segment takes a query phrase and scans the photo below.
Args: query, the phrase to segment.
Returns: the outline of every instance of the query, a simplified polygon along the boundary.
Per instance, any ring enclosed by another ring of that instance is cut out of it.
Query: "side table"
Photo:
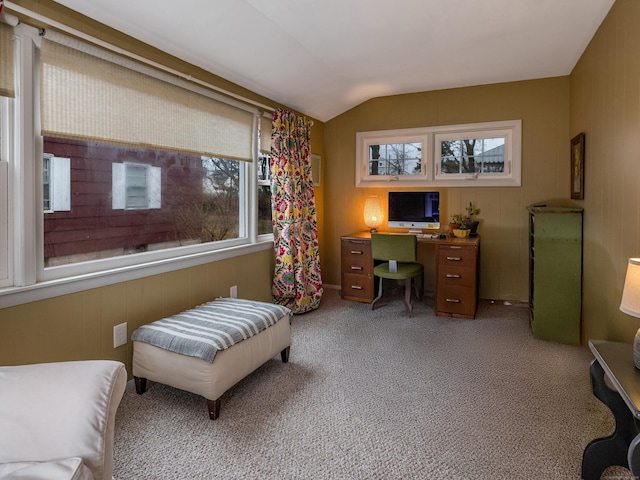
[[[617,465],[629,468],[634,475],[640,475],[640,372],[635,368],[633,360],[633,348],[632,344],[595,340],[589,340],[589,347],[596,358],[591,362],[590,373],[593,394],[612,411],[616,424],[614,433],[610,436],[591,441],[584,450],[582,464],[582,479],[587,480],[597,480],[608,466]],[[605,374],[616,389],[614,390],[608,387],[605,382]]]

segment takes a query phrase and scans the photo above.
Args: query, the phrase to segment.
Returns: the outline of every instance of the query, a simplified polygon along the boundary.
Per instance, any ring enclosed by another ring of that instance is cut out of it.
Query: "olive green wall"
[[[480,298],[528,302],[528,226],[527,205],[541,202],[570,204],[569,135],[569,76],[548,79],[418,93],[373,99],[325,123],[325,146],[328,162],[325,173],[325,206],[324,237],[325,241],[324,282],[332,284],[340,284],[340,235],[366,229],[362,216],[364,201],[368,195],[379,194],[386,200],[387,188],[355,188],[355,166],[356,132],[364,131],[522,119],[522,187],[485,187],[441,188],[441,219],[444,227],[450,214],[464,212],[464,208],[471,200],[480,210],[481,259]]]
[[[628,258],[640,256],[640,57],[640,29],[640,3],[635,0],[617,0],[571,74],[571,99],[570,136],[585,132],[585,199],[579,204],[585,208],[584,245],[583,337],[632,342],[635,331],[640,327],[640,320],[626,315],[619,311],[619,307]]]
[[[112,359],[124,362],[130,374],[131,370],[132,343],[113,349],[113,327],[123,322],[128,323],[128,337],[139,326],[213,299],[218,296],[228,296],[231,285],[238,285],[238,297],[270,302],[271,296],[270,288],[274,262],[272,249],[256,253],[163,274],[8,308],[0,309],[0,365],[8,365],[86,359]]]

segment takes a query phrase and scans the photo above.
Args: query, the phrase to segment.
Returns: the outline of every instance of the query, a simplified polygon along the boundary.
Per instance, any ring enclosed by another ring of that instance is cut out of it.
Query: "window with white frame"
[[[254,147],[257,143],[256,108],[113,54],[68,38],[58,44],[54,31],[49,43],[28,25],[19,26],[17,74],[33,84],[33,88],[23,88],[20,102],[15,104],[26,112],[35,112],[32,130],[19,135],[6,131],[8,127],[22,129],[25,123],[5,107],[10,99],[0,98],[0,286],[27,285],[90,273],[114,272],[122,267],[150,265],[161,260],[192,262],[193,254],[211,253],[219,250],[233,256],[243,251],[228,247],[251,246],[250,223],[258,220],[250,216],[249,199],[254,197],[247,187],[256,185],[248,173],[257,174]],[[15,273],[7,270],[11,238],[33,239],[33,245],[17,245]],[[87,108],[85,101],[95,102],[100,96],[109,111],[122,105],[124,114],[112,114],[116,121],[110,123],[99,108]],[[6,155],[9,140],[19,138],[18,151],[27,153],[14,158]],[[24,187],[16,188],[12,197],[10,180],[24,177]],[[28,162],[31,150],[43,160],[35,165]],[[13,221],[10,225],[8,201],[15,201]],[[100,69],[108,68],[110,82],[104,84]],[[120,88],[114,80],[120,75],[125,82]],[[81,91],[90,92],[91,98],[82,99]],[[21,176],[11,176],[13,167]],[[171,117],[156,112],[172,112]],[[35,125],[42,125],[42,131],[35,130]]]
[[[258,136],[259,134],[259,146],[257,170],[257,191],[258,208],[257,210],[258,224],[258,235],[273,235],[272,218],[271,193],[270,162],[272,121],[270,116],[264,114],[260,116]]]
[[[270,163],[270,155],[261,152],[258,157],[258,235],[273,234],[272,219],[271,194]]]
[[[72,178],[73,210],[67,216],[52,215],[45,218],[43,239],[44,269],[40,278],[56,278],[64,272],[54,267],[74,265],[83,271],[102,267],[90,263],[98,259],[133,256],[153,252],[153,258],[169,258],[248,242],[247,215],[240,211],[246,207],[246,176],[242,174],[252,160],[255,135],[255,109],[235,101],[230,101],[208,91],[93,46],[48,33],[41,43],[41,121],[46,151],[57,155],[68,151],[74,166]],[[99,112],[106,109],[114,114],[106,116]],[[133,259],[122,263],[135,264]]]
[[[70,181],[70,158],[56,157],[50,154],[45,153],[43,157],[43,209],[45,213],[49,213],[57,211],[71,211]]]
[[[129,210],[161,208],[162,202],[161,189],[161,168],[148,165],[132,163],[114,163],[112,166],[112,208]]]
[[[426,185],[449,186],[519,186],[521,182],[521,120],[506,121],[381,131],[358,132],[356,138],[356,187],[390,186],[390,182],[395,182],[396,186],[422,186]]]

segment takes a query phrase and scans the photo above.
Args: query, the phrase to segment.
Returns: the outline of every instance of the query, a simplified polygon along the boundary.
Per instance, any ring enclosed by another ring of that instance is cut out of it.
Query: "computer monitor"
[[[388,228],[408,228],[410,233],[422,233],[422,229],[436,230],[440,228],[440,214],[439,191],[413,192],[403,192],[393,191],[388,193]]]

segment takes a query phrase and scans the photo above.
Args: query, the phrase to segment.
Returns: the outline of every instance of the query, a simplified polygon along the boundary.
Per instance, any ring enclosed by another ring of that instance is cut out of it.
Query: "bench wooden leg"
[[[134,376],[135,387],[136,389],[137,394],[141,395],[142,394],[146,391],[147,380],[146,378],[138,377]]]
[[[289,359],[290,349],[290,347],[286,347],[285,349],[281,351],[281,358],[283,363],[287,363]]]
[[[207,399],[207,405],[209,413],[209,416],[211,420],[216,420],[219,416],[221,404],[221,397],[215,400],[211,400]]]

